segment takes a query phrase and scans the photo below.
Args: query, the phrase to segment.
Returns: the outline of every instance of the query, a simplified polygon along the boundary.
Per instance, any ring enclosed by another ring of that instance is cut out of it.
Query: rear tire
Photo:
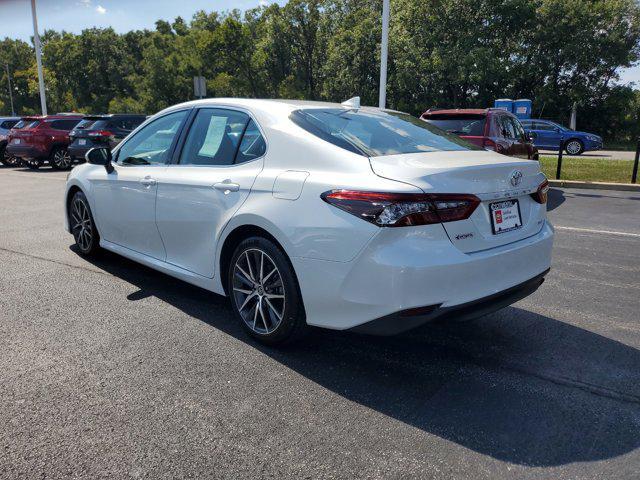
[[[100,238],[92,214],[88,201],[83,192],[78,191],[73,197],[68,207],[68,214],[69,224],[77,247],[81,255],[86,256],[93,256],[99,249],[99,242]]]
[[[584,146],[582,142],[578,139],[570,139],[565,145],[565,152],[569,155],[581,155],[584,151]]]
[[[251,336],[263,344],[274,346],[292,343],[302,338],[308,329],[301,295],[297,279],[291,263],[283,251],[270,240],[260,237],[251,237],[241,242],[233,254],[227,274],[227,291],[231,300],[232,307],[244,330]]]
[[[71,168],[73,164],[73,158],[69,154],[67,148],[63,147],[57,147],[52,150],[49,162],[52,168],[58,170],[67,170]]]

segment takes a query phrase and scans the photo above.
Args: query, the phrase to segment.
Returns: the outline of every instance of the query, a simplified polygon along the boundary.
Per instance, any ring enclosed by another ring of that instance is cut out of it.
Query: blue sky
[[[262,3],[271,3],[272,0],[237,0],[232,3],[224,0],[37,0],[39,28],[40,32],[46,29],[64,30],[77,33],[83,29],[95,26],[102,27],[112,27],[118,32],[124,32],[134,29],[153,28],[157,19],[173,20],[176,16],[181,16],[188,21],[195,12],[202,9],[208,11],[216,10],[221,11],[236,8],[243,10],[255,7]],[[31,19],[30,0],[0,0],[0,37],[19,38],[28,41],[33,33]],[[640,66],[620,71],[622,83],[635,82],[640,88]],[[287,0],[280,0],[279,3],[283,3]]]

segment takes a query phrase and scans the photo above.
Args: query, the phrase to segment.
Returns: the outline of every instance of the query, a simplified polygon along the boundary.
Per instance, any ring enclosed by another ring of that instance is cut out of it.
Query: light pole
[[[390,0],[383,0],[382,32],[381,49],[380,79],[379,102],[379,108],[384,109],[386,106],[387,66],[388,48],[389,25],[390,7]]]
[[[34,33],[34,40],[38,73],[39,86],[40,96],[42,115],[47,115],[46,97],[45,92],[43,73],[42,69],[41,54],[41,47],[40,38],[38,33],[37,18],[35,0],[31,0],[32,13]]]
[[[8,82],[8,86],[9,94],[12,116],[15,116],[14,103],[13,105],[12,89],[10,73],[9,69],[9,65],[10,64],[6,63],[6,69]]]

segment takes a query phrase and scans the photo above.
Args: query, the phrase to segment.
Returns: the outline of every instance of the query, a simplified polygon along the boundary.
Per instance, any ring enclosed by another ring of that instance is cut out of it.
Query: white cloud
[[[77,5],[87,7],[89,7],[91,3],[91,0],[80,0],[75,4]]]
[[[269,4],[268,0],[259,0],[259,5],[262,6],[268,6]]]
[[[97,5],[95,10],[96,10],[97,13],[102,15],[107,13],[107,9],[100,5]]]

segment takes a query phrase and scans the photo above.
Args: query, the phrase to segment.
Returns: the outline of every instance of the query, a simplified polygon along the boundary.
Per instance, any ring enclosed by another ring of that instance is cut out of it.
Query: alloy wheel
[[[581,144],[577,141],[573,140],[575,141],[571,141],[566,145],[566,149],[569,154],[573,155],[578,154],[581,150]]]
[[[246,325],[255,333],[265,335],[275,331],[283,320],[286,303],[284,287],[281,274],[271,257],[262,250],[255,248],[246,250],[238,257],[234,266],[232,285],[234,300],[239,313]]]
[[[66,149],[60,149],[55,152],[53,157],[53,161],[56,167],[63,169],[69,168],[72,163],[71,157]]]
[[[78,245],[84,253],[90,249],[94,234],[90,215],[88,207],[81,198],[74,198],[72,205],[71,213],[72,225],[72,231]]]

